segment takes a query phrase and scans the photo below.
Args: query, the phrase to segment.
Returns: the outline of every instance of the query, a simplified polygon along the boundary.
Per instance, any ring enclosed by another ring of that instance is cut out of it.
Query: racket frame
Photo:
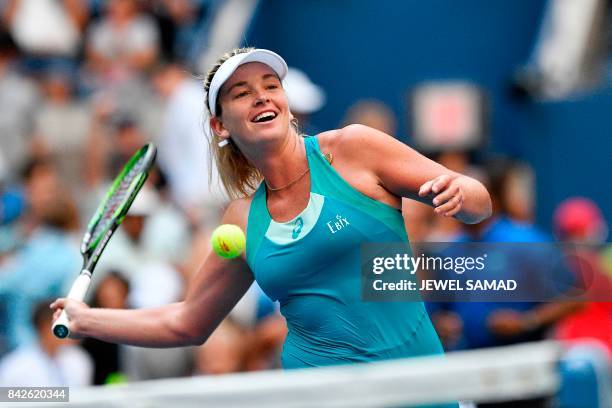
[[[153,143],[148,143],[132,156],[115,179],[90,221],[82,241],[80,250],[83,257],[83,267],[68,293],[67,298],[79,301],[84,301],[91,282],[93,271],[101,255],[113,234],[123,221],[131,205],[148,177],[148,173],[155,160],[156,148]],[[133,167],[142,157],[145,163],[143,167],[130,183],[128,188],[130,193],[114,210],[109,224],[100,233],[98,237],[91,237],[99,223],[103,221],[106,205],[120,186],[127,173],[132,170]],[[67,338],[70,333],[69,322],[67,312],[63,311],[53,325],[52,330],[55,336],[59,338]]]

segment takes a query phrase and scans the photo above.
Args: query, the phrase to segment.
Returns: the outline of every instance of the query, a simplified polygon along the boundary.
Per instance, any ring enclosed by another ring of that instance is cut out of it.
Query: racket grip
[[[67,297],[67,298],[82,301],[84,299],[91,282],[91,274],[88,270],[83,270],[73,284]],[[64,309],[59,317],[54,323],[52,327],[52,330],[55,336],[61,339],[68,337],[70,333],[68,316]]]

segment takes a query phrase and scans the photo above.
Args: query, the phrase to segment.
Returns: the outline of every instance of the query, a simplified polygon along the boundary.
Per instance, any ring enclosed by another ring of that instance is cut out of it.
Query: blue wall
[[[524,108],[524,114],[520,118],[527,131],[521,134],[517,141],[522,150],[523,157],[534,166],[538,179],[538,220],[545,226],[549,226],[550,216],[556,204],[567,197],[579,195],[591,198],[602,208],[608,224],[612,227],[612,120],[612,88],[603,90],[567,101],[552,103],[537,103],[527,104]],[[609,235],[608,241],[612,240]]]
[[[399,120],[398,138],[410,142],[406,97],[416,84],[427,80],[466,79],[484,87],[491,103],[490,150],[525,159],[534,167],[538,181],[538,222],[549,227],[552,209],[564,197],[580,194],[593,198],[603,207],[608,220],[612,222],[612,190],[601,185],[604,181],[603,174],[612,174],[612,127],[606,123],[606,111],[610,104],[611,93],[585,96],[581,99],[563,103],[539,103],[513,100],[508,93],[509,81],[514,71],[526,61],[538,32],[546,0],[376,0],[261,0],[254,20],[245,40],[245,44],[275,50],[285,57],[290,65],[301,68],[328,91],[328,105],[313,117],[315,124],[323,129],[338,127],[347,108],[358,99],[368,97],[380,99],[393,107]]]

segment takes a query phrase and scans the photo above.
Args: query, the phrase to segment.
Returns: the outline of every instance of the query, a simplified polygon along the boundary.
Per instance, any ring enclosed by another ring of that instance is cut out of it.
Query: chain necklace
[[[303,172],[296,178],[285,185],[280,187],[274,188],[270,186],[268,182],[264,178],[264,181],[267,187],[270,191],[277,191],[285,189],[291,186],[299,181],[311,170],[308,166],[304,172]]]

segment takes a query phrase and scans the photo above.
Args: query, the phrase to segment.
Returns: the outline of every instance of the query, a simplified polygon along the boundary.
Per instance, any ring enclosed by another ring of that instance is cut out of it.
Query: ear
[[[214,116],[209,119],[210,126],[213,131],[219,138],[224,139],[229,139],[230,135],[229,131],[224,127],[222,123],[219,119],[218,117]]]

